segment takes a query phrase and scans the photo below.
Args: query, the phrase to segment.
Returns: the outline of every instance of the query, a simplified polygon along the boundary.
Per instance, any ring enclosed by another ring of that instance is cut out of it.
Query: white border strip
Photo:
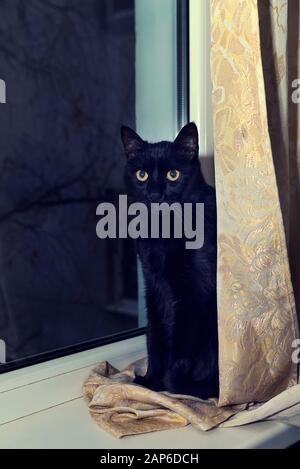
[[[210,0],[190,0],[190,120],[194,121],[197,125],[199,130],[200,138],[200,157],[213,157],[214,149],[213,120],[212,122],[212,86],[210,70],[210,48],[211,44],[210,27]]]

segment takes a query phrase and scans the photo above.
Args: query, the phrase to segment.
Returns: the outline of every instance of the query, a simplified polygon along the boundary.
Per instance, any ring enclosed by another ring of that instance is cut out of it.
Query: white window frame
[[[210,67],[210,46],[211,42],[210,33],[210,0],[190,0],[190,119],[197,124],[199,132],[199,145],[200,155],[204,157],[213,157],[214,149],[213,127],[212,116],[212,104],[211,95],[212,87]]]
[[[199,148],[201,167],[206,180],[209,184],[214,185],[214,139],[212,109],[212,86],[210,64],[210,47],[211,43],[210,26],[210,0],[190,0],[189,6],[190,14],[189,18],[190,26],[190,120],[197,124],[199,133]]]

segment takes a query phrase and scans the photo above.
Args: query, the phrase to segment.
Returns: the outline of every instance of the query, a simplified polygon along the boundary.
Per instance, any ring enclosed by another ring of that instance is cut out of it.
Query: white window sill
[[[132,339],[94,349],[5,374],[0,376],[0,448],[89,448],[99,449],[166,448],[170,449],[193,448],[285,448],[300,440],[300,429],[275,422],[263,422],[242,427],[227,429],[218,429],[205,433],[188,426],[183,429],[148,434],[124,438],[119,441],[103,431],[94,424],[81,395],[82,383],[97,362],[107,360],[117,367],[121,368],[130,362],[145,355],[145,337],[138,337]]]

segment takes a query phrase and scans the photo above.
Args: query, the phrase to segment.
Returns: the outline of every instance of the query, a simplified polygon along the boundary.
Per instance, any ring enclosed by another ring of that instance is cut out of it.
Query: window
[[[99,240],[96,236],[96,207],[100,201],[112,201],[125,191],[122,178],[125,161],[119,137],[121,124],[130,125],[148,140],[173,139],[178,129],[188,120],[187,0],[159,0],[91,0],[66,2],[61,6],[53,0],[16,0],[0,4],[0,78],[6,83],[6,103],[0,106],[0,342],[0,372],[141,333],[146,322],[142,275],[131,240]]]

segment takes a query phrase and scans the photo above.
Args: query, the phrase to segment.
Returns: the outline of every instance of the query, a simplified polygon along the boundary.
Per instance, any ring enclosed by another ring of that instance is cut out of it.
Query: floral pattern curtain
[[[289,164],[286,149],[288,142],[288,71],[286,63],[288,59],[288,3],[279,0],[270,2],[253,0],[233,1],[212,0],[212,55],[211,59],[213,87],[216,179],[218,210],[218,295],[220,362],[220,405],[235,404],[253,401],[266,401],[287,388],[297,383],[297,365],[292,361],[293,343],[298,336],[298,328],[282,213],[284,213],[288,235],[290,231],[290,218],[285,209],[290,203],[286,187],[289,183],[284,176],[276,178],[275,166],[288,170]],[[281,115],[274,120],[269,92],[276,88],[276,103]],[[270,66],[262,59],[269,57],[271,45],[278,53],[270,57],[274,59],[276,74],[267,73]],[[280,135],[280,146],[272,140],[272,127],[268,128],[268,122],[277,123],[273,129],[276,136]],[[265,88],[269,80],[273,80],[273,87]],[[283,197],[281,210],[278,186]],[[274,146],[281,157],[276,158]],[[268,29],[265,21],[270,21]]]

